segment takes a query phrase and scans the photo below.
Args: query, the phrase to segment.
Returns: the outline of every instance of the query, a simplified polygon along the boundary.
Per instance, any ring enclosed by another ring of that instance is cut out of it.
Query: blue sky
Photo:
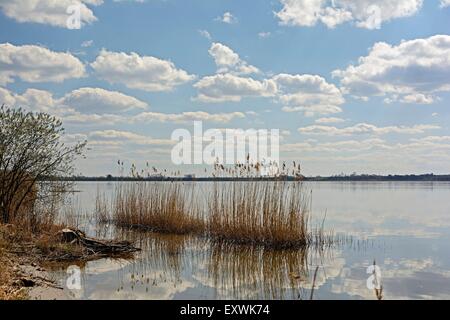
[[[86,159],[77,162],[78,172],[89,175],[115,174],[117,158],[142,167],[147,161],[159,168],[178,169],[171,164],[171,132],[178,128],[192,129],[194,120],[202,120],[205,128],[280,129],[282,136],[280,149],[283,161],[300,160],[305,174],[368,173],[450,173],[450,92],[450,2],[444,0],[358,1],[295,0],[251,1],[150,0],[142,1],[63,0],[56,4],[49,0],[0,1],[0,95],[1,103],[54,114],[62,119],[67,130],[66,140],[70,143],[80,139],[88,139],[90,148]],[[66,27],[67,7],[74,4],[81,8],[82,28],[73,30]],[[199,172],[204,166],[183,166],[183,172]]]

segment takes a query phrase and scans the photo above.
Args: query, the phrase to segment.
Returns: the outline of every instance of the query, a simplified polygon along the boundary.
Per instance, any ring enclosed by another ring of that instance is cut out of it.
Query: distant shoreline
[[[184,177],[167,177],[155,176],[143,178],[106,176],[102,177],[86,177],[82,176],[65,178],[62,180],[78,182],[88,181],[97,182],[130,181],[183,181],[187,182],[192,181],[204,182],[225,181],[282,181],[313,181],[336,182],[359,182],[382,181],[386,182],[393,181],[399,181],[412,182],[416,181],[429,182],[450,182],[450,175],[444,175],[425,174],[421,175],[361,175],[339,176],[333,176],[323,177],[319,176],[313,177],[295,177],[291,176],[275,177],[242,177],[238,178],[234,177],[194,177],[190,176]]]

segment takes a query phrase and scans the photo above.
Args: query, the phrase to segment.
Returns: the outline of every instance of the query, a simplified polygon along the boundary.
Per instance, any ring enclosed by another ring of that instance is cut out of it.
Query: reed
[[[216,185],[209,201],[208,230],[210,237],[216,240],[244,244],[253,244],[283,249],[310,245],[315,237],[320,237],[320,233],[313,236],[309,230],[310,215],[309,210],[309,200],[304,190],[301,182],[236,182],[229,184]]]
[[[159,232],[176,234],[201,233],[204,229],[204,219],[198,210],[196,210],[196,204],[189,202],[190,197],[189,193],[193,192],[192,188],[183,188],[183,185],[179,183],[163,183],[139,182],[141,183],[117,184],[113,201],[112,210],[112,220],[116,225],[126,227],[146,229]]]
[[[257,180],[238,180],[227,182],[216,181],[201,186],[212,190],[197,190],[197,184],[192,182],[154,182],[142,181],[130,183],[117,183],[111,206],[112,213],[109,217],[105,198],[98,194],[96,203],[98,220],[102,222],[112,222],[119,227],[138,228],[167,233],[200,235],[217,242],[224,242],[237,244],[256,245],[276,249],[290,249],[313,245],[326,245],[332,242],[332,236],[325,234],[323,225],[313,226],[311,222],[311,194],[305,190],[300,172],[300,166],[293,162],[293,169],[289,168],[283,163],[275,181]],[[242,177],[261,176],[261,163],[252,164],[247,157],[247,163],[228,168],[215,163],[213,177],[230,175],[237,178]],[[291,173],[296,179],[290,182],[285,178]],[[132,170],[133,176],[138,176],[133,165]]]

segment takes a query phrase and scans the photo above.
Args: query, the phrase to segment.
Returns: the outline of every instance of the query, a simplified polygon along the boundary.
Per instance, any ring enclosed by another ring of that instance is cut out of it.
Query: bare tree
[[[32,208],[37,201],[45,202],[59,193],[66,191],[71,184],[63,178],[72,175],[74,170],[73,164],[75,159],[82,155],[86,142],[78,142],[71,146],[67,146],[61,141],[64,131],[61,121],[55,117],[45,113],[40,113],[27,112],[22,109],[9,108],[2,105],[0,109],[0,222],[11,223],[16,221],[19,213],[25,204],[32,204]],[[37,213],[27,205],[27,212],[20,218],[30,218]]]

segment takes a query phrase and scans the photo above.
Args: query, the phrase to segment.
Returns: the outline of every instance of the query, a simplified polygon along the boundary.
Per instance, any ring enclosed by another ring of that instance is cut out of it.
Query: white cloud
[[[249,78],[241,77],[230,74],[217,74],[217,75],[205,77],[193,85],[198,91],[198,96],[194,99],[205,102],[221,102],[228,101],[239,102],[244,97],[270,97],[275,95],[276,91],[276,83],[272,80],[266,80],[260,81]]]
[[[213,43],[208,51],[210,55],[214,58],[215,62],[218,67],[225,67],[234,66],[239,63],[240,59],[238,54],[236,54],[233,50],[226,46],[220,43]]]
[[[55,107],[56,103],[51,93],[47,91],[34,89],[27,89],[22,95],[13,93],[6,89],[0,87],[0,105],[4,104],[9,107],[21,107],[28,110],[40,111],[54,113],[58,111]]]
[[[380,135],[392,133],[405,134],[421,134],[429,130],[441,129],[440,127],[435,125],[415,125],[410,127],[406,126],[394,126],[378,127],[374,125],[365,123],[360,123],[350,127],[340,128],[331,126],[315,125],[299,128],[298,131],[303,134],[314,135],[345,136],[352,135],[365,134]]]
[[[315,122],[321,124],[325,124],[338,123],[345,122],[345,120],[341,118],[333,117],[323,117],[325,118],[320,118],[315,120]]]
[[[319,76],[306,74],[302,75],[279,74],[272,78],[277,83],[278,89],[278,94],[280,101],[286,105],[282,110],[286,112],[304,112],[306,116],[312,116],[316,114],[320,114],[324,115],[338,113],[342,111],[340,107],[345,101],[339,89],[334,85],[329,83],[323,78]]]
[[[87,114],[72,110],[67,110],[69,111],[60,117],[64,124],[68,123],[69,124],[81,126],[89,126],[110,125],[123,124],[129,122],[126,117],[122,115],[114,114]]]
[[[132,116],[128,116],[115,114],[88,114],[77,112],[71,112],[63,116],[63,121],[72,124],[92,126],[106,124],[110,125],[121,124],[139,124],[156,122],[167,123],[182,123],[195,121],[199,121],[223,123],[227,123],[235,119],[245,118],[245,114],[239,112],[221,113],[213,114],[202,111],[190,111],[192,112],[172,113],[146,112],[142,112]]]
[[[205,38],[209,40],[213,39],[212,38],[210,34],[207,30],[198,30],[199,34]]]
[[[440,6],[441,8],[445,8],[449,6],[450,6],[450,0],[441,0],[440,2]]]
[[[213,57],[216,64],[218,68],[218,73],[225,73],[230,72],[239,75],[255,73],[259,73],[258,68],[248,64],[240,58],[238,54],[236,53],[230,48],[220,43],[212,43],[212,44],[208,52]]]
[[[119,144],[127,143],[131,143],[139,145],[170,145],[174,144],[174,141],[167,139],[156,139],[146,136],[134,133],[129,131],[109,130],[104,130],[100,131],[94,131],[89,133],[88,138],[88,143],[92,139],[95,141],[111,141],[115,142]]]
[[[271,36],[271,32],[259,32],[258,35],[259,38],[267,38]]]
[[[317,115],[327,115],[341,113],[343,109],[337,106],[327,105],[314,105],[312,106],[307,106],[309,107],[303,106],[295,107],[285,106],[282,108],[282,112],[293,113],[303,112],[304,116],[307,117],[313,117]]]
[[[281,145],[281,151],[286,152],[332,152],[330,153],[339,152],[349,152],[354,151],[359,152],[377,148],[380,149],[391,149],[391,146],[387,145],[386,141],[378,138],[370,138],[372,139],[356,140],[347,140],[332,142],[321,142],[311,141],[288,144]]]
[[[63,117],[81,117],[85,120],[94,114],[103,114],[107,116],[113,116],[112,113],[128,111],[134,109],[146,109],[148,104],[133,97],[114,91],[110,91],[99,88],[82,88],[71,91],[61,98],[55,98],[51,92],[29,88],[22,95],[14,93],[4,88],[0,88],[0,102],[13,107],[22,107],[32,111],[42,111]]]
[[[61,98],[54,98],[53,94],[47,91],[34,89],[28,89],[22,94],[17,94],[0,87],[0,105],[4,104],[11,107],[22,107],[28,110],[46,112],[58,117],[66,124],[90,126],[107,125],[148,123],[153,122],[165,122],[180,123],[196,121],[227,123],[237,119],[245,118],[245,114],[241,112],[217,113],[210,113],[203,111],[190,111],[179,113],[169,113],[149,112],[145,111],[135,114],[124,114],[123,112],[133,109],[146,109],[148,104],[133,97],[118,92],[105,90],[98,88],[81,88],[70,92]]]
[[[236,17],[232,14],[230,12],[226,12],[221,16],[220,16],[215,19],[216,21],[220,21],[224,23],[231,24],[237,23],[238,21]]]
[[[419,139],[410,139],[415,142],[420,142],[426,144],[431,143],[450,142],[450,136],[429,136]],[[450,144],[446,147],[450,148]]]
[[[354,22],[357,27],[372,29],[380,28],[382,23],[398,18],[411,16],[418,12],[422,6],[423,0],[400,0],[396,1],[386,0],[358,0],[360,1],[349,0],[280,0],[283,7],[280,11],[275,13],[277,17],[282,25],[300,26],[310,27],[315,25],[320,22],[331,28],[349,21]]]
[[[97,19],[92,11],[87,5],[99,5],[104,2],[101,0],[28,0],[0,0],[0,10],[7,16],[21,23],[28,22],[44,24],[66,28],[67,26],[67,21],[70,15],[67,11],[70,6],[77,5],[80,11],[81,25],[91,24],[97,20]]]
[[[81,88],[71,92],[64,97],[61,102],[63,104],[69,106],[82,113],[110,113],[128,111],[134,109],[147,109],[148,104],[135,98],[116,91],[110,91],[99,88]]]
[[[414,93],[416,94],[412,94],[404,96],[401,100],[401,102],[406,103],[425,104],[431,104],[435,101],[434,100],[433,96],[421,94],[419,93]]]
[[[333,76],[341,78],[341,84],[345,92],[357,96],[388,95],[387,103],[398,99],[407,103],[430,103],[434,100],[431,94],[444,91],[450,91],[450,35],[437,35],[429,38],[404,41],[396,47],[383,42],[375,44],[367,56],[360,58],[357,66],[351,65],[346,69],[333,71]]]
[[[34,45],[30,45],[16,46],[9,43],[0,44],[0,85],[6,85],[7,83],[14,82],[15,77],[27,82],[61,82],[67,79],[74,78],[79,78],[85,76],[85,68],[79,59],[69,53],[57,52],[52,51],[46,48]]]
[[[198,94],[195,100],[206,102],[221,102],[228,101],[239,102],[244,97],[275,97],[286,106],[282,109],[286,112],[303,112],[308,116],[319,114],[324,115],[343,112],[339,106],[345,102],[340,91],[335,85],[327,83],[325,79],[316,75],[300,75],[280,74],[268,79],[257,80],[249,77],[244,77],[240,75],[251,73],[260,73],[259,69],[242,60],[237,53],[227,46],[220,43],[212,43],[208,53],[213,57],[218,69],[216,75],[203,77],[193,86],[198,89]]]
[[[235,119],[244,118],[245,116],[243,113],[239,112],[223,113],[213,114],[202,111],[194,111],[190,112],[185,112],[177,114],[172,114],[152,112],[144,112],[134,116],[132,121],[137,122],[175,122],[182,123],[180,122],[201,121],[206,121],[226,123],[231,121]]]
[[[87,40],[83,42],[82,41],[81,47],[85,48],[90,47],[93,45],[94,41],[92,40]]]
[[[190,75],[185,71],[177,68],[172,62],[149,56],[141,56],[133,52],[129,54],[122,52],[111,52],[106,50],[102,50],[97,58],[91,65],[97,76],[111,83],[120,83],[130,88],[148,91],[167,91],[171,90],[176,86],[180,85],[193,80],[196,76]]]

